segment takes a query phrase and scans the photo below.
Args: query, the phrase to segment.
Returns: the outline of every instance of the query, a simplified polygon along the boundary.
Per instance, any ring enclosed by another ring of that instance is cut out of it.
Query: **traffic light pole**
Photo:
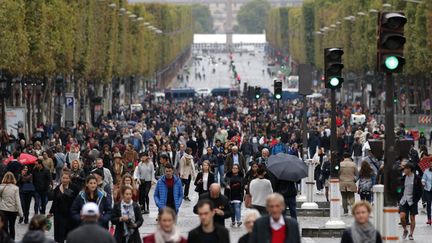
[[[277,100],[277,121],[280,122],[280,100]]]
[[[384,227],[383,238],[385,242],[395,242],[399,240],[397,232],[397,219],[398,215],[397,200],[391,193],[391,180],[396,178],[391,178],[392,171],[395,160],[395,154],[394,111],[393,97],[394,95],[394,85],[392,75],[390,72],[386,72],[385,79],[386,89],[385,112],[385,147],[384,154],[385,158],[384,165],[384,207],[383,211],[384,219]]]
[[[331,161],[331,168],[330,175],[331,173],[330,182],[330,219],[326,222],[325,227],[334,229],[345,228],[345,223],[341,219],[341,212],[340,210],[342,206],[341,200],[341,196],[339,186],[339,179],[338,172],[334,170],[335,165],[337,164],[337,160],[336,156],[337,152],[337,142],[336,109],[336,89],[331,89],[331,98],[330,96],[331,104],[331,134],[330,139]]]

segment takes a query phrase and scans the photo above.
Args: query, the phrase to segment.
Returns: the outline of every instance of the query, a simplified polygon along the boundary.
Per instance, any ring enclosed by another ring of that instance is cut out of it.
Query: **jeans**
[[[141,180],[141,184],[139,186],[139,202],[143,210],[149,210],[149,194],[151,187],[151,181],[147,181]]]
[[[188,197],[189,191],[191,180],[191,174],[190,176],[189,174],[188,179],[184,179],[182,178],[181,180],[184,187],[184,197]]]
[[[4,223],[4,227],[3,228],[9,235],[14,241],[15,237],[15,224],[18,213],[19,212],[2,211],[4,210],[0,211],[5,215],[6,219],[6,222],[2,222]]]
[[[236,222],[241,222],[241,202],[231,202],[231,207],[233,212],[231,216],[231,220],[233,223]]]
[[[24,216],[25,221],[28,222],[29,218],[29,212],[30,208],[31,200],[35,193],[33,192],[20,192],[20,196],[22,208]]]
[[[362,158],[362,156],[355,156],[354,155],[353,160],[357,167],[361,166]]]
[[[34,210],[35,214],[45,214],[46,208],[46,206],[48,202],[48,197],[47,192],[35,192],[35,199]]]
[[[57,183],[61,183],[61,180],[63,167],[56,167],[55,169],[56,173],[55,176],[56,174],[55,180]]]
[[[350,192],[346,191],[345,192],[341,192],[342,198],[342,204],[345,215],[346,214],[348,213],[348,205],[352,206],[354,203],[354,192]]]
[[[225,185],[224,180],[224,165],[218,165],[215,169],[215,182],[218,183],[218,175],[219,175],[220,181],[219,183],[222,185]]]
[[[285,200],[286,205],[289,209],[290,214],[291,218],[297,220],[296,207],[297,207],[296,202],[296,196],[288,196],[290,197],[286,197]]]
[[[368,201],[370,204],[372,201],[372,192],[362,192],[358,195],[360,195],[360,199],[363,200]]]

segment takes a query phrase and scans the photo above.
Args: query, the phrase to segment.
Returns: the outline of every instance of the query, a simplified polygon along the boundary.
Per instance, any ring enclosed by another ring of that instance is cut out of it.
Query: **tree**
[[[265,28],[265,24],[267,17],[267,15],[271,7],[270,3],[265,0],[252,0],[241,7],[237,15],[237,20],[240,33],[262,33]]]
[[[192,17],[194,21],[194,33],[214,33],[213,27],[214,28],[213,22],[213,18],[208,7],[200,4],[195,4],[193,5],[192,6]]]

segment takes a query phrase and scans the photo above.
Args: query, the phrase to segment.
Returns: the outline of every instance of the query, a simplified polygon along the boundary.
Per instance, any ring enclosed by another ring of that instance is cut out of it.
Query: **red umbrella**
[[[420,164],[418,164],[420,168],[421,168],[423,172],[428,168],[430,167],[430,163],[432,160],[432,156],[428,156],[430,157],[423,157],[419,163]]]
[[[18,158],[18,160],[21,164],[26,165],[35,164],[37,160],[37,157],[34,156],[29,154],[23,153],[22,152]],[[12,160],[13,160],[13,156],[11,156],[7,158],[4,163],[7,164]]]

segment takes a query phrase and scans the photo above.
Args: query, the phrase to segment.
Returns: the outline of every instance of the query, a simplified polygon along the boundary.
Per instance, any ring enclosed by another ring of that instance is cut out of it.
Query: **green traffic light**
[[[340,82],[339,78],[334,77],[330,79],[330,82],[329,82],[332,87],[336,87],[339,86]]]
[[[255,98],[258,99],[260,98],[260,95],[256,94],[258,95],[255,95]]]
[[[276,100],[280,100],[282,98],[281,95],[282,94],[276,94],[275,97]]]
[[[385,63],[385,67],[390,70],[395,70],[399,65],[399,61],[397,57],[393,56],[390,56],[386,58]]]

